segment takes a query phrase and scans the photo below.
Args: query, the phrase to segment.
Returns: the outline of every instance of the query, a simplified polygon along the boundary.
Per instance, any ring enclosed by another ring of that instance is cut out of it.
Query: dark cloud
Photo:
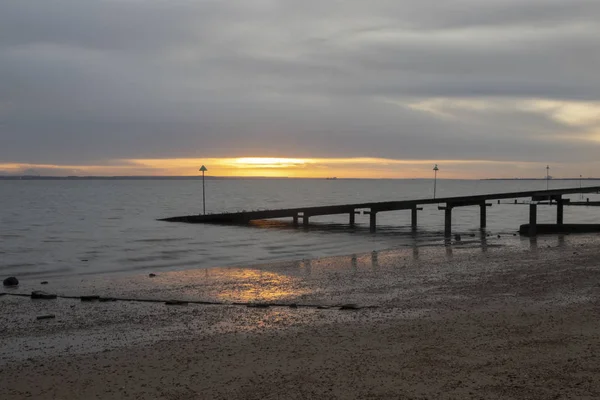
[[[522,106],[543,98],[560,102],[600,102],[600,40],[600,2],[583,0],[395,1],[286,1],[264,0],[237,2],[174,0],[35,1],[5,0],[0,17],[0,163],[99,164],[111,159],[222,156],[348,157],[359,156],[411,159],[472,159],[579,162],[595,159],[599,147],[585,136],[600,130],[597,121],[587,125],[569,124],[545,110]],[[442,112],[413,106],[434,99],[445,99]],[[494,106],[482,109],[460,105],[463,99]]]

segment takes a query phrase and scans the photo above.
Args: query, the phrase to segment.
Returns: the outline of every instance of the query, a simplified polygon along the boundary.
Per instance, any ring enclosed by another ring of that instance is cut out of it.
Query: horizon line
[[[74,180],[81,179],[179,179],[202,179],[202,175],[58,175],[54,176],[50,175],[0,175],[0,179],[5,180],[25,179],[30,180],[41,179],[39,180],[50,179]],[[205,179],[213,180],[218,179],[301,179],[324,180],[432,180],[435,178],[426,177],[404,178],[387,178],[329,177],[305,177],[283,176],[276,177],[270,176],[206,176]],[[553,177],[549,179],[528,177],[523,178],[517,177],[508,178],[506,177],[488,178],[437,178],[437,180],[537,180],[541,181],[550,180],[554,181],[561,180],[600,180],[600,177],[567,177],[561,178]]]

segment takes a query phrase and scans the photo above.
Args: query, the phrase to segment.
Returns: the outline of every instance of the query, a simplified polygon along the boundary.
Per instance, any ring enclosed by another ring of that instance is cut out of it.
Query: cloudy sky
[[[434,163],[440,164],[440,177],[543,177],[548,163],[554,176],[600,176],[600,3],[595,0],[202,0],[3,0],[0,9],[0,174],[31,173],[62,175],[194,175],[203,163],[216,175],[403,177],[429,177]]]

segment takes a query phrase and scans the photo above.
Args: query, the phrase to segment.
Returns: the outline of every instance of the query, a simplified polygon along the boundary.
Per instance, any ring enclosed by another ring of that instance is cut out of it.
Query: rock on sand
[[[19,282],[17,278],[15,277],[9,277],[5,279],[4,278],[3,285],[8,287],[15,286],[19,285]]]

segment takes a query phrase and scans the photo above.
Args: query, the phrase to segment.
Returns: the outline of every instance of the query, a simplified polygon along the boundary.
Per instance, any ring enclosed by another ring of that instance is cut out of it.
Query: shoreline
[[[214,290],[209,291],[209,297],[175,297],[188,280],[195,282],[208,279],[211,285],[220,286],[223,279],[248,279],[245,271],[268,271],[275,274],[280,270],[285,274],[299,268],[311,269],[313,265],[322,268],[349,269],[364,268],[368,265],[378,267],[380,257],[388,258],[385,262],[386,267],[390,268],[390,262],[405,261],[416,261],[421,257],[437,262],[444,258],[451,257],[453,253],[484,253],[490,250],[518,251],[531,249],[539,243],[543,246],[564,246],[567,235],[550,235],[532,239],[521,236],[516,238],[506,235],[501,239],[486,237],[468,237],[458,242],[454,241],[426,242],[416,243],[412,246],[404,246],[356,253],[251,263],[238,263],[229,265],[178,270],[170,270],[139,273],[130,271],[83,274],[78,274],[71,276],[31,276],[19,277],[20,285],[13,288],[2,287],[0,294],[29,297],[33,290],[49,291],[61,298],[78,298],[82,296],[97,296],[122,300],[158,302],[172,300],[202,303],[220,303],[227,304],[253,301],[246,294],[241,297],[229,296],[224,299],[216,295]],[[255,301],[274,300],[258,296]],[[578,235],[574,237],[585,237],[585,235]],[[149,280],[149,274],[155,276]],[[44,286],[40,282],[48,282]]]
[[[469,244],[411,250],[390,250],[357,255],[251,266],[247,268],[228,267],[164,273],[152,278],[138,276],[96,280],[85,287],[101,294],[158,295],[170,298],[215,298],[221,301],[313,302],[325,305],[351,303],[378,308],[343,311],[331,309],[250,308],[226,304],[175,306],[130,302],[86,303],[71,299],[38,301],[10,296],[0,296],[1,325],[6,326],[0,351],[0,369],[4,377],[0,390],[9,400],[30,394],[35,398],[267,398],[280,398],[284,387],[292,398],[436,397],[457,398],[544,398],[551,393],[568,397],[600,394],[599,385],[586,379],[600,372],[593,353],[600,348],[597,309],[600,292],[600,267],[596,261],[598,238],[590,234],[562,237],[545,237],[529,242],[529,247],[473,248]],[[43,311],[56,313],[56,320],[35,321],[35,315]],[[528,383],[519,369],[538,374]],[[576,382],[567,366],[578,362]],[[67,382],[57,388],[55,382]]]
[[[65,282],[57,286],[60,290],[78,286],[79,282],[83,282],[107,279],[140,279],[151,273],[163,275],[167,274],[182,273],[189,271],[226,269],[231,268],[251,268],[276,267],[306,261],[329,259],[333,260],[353,256],[362,256],[373,253],[401,252],[414,253],[426,249],[447,249],[449,245],[456,249],[470,248],[474,249],[503,248],[521,248],[530,241],[528,237],[517,234],[518,230],[513,231],[500,231],[482,236],[478,233],[468,232],[461,232],[462,240],[459,242],[455,241],[453,236],[452,240],[444,239],[442,231],[433,232],[409,244],[403,243],[398,246],[380,248],[368,251],[363,249],[353,253],[349,252],[311,256],[303,256],[269,260],[251,261],[241,261],[216,265],[212,265],[208,267],[163,269],[163,266],[139,268],[144,271],[124,269],[88,272],[78,272],[66,275],[43,271],[38,273],[16,274],[23,287],[27,290],[36,286],[40,281],[47,281],[51,283]],[[560,235],[555,234],[544,236],[556,241],[559,236],[567,236],[568,234]],[[368,228],[362,227],[363,231],[368,232]],[[399,236],[401,241],[405,236]],[[411,236],[410,232],[404,235]],[[0,292],[5,289],[7,288],[0,288]]]

